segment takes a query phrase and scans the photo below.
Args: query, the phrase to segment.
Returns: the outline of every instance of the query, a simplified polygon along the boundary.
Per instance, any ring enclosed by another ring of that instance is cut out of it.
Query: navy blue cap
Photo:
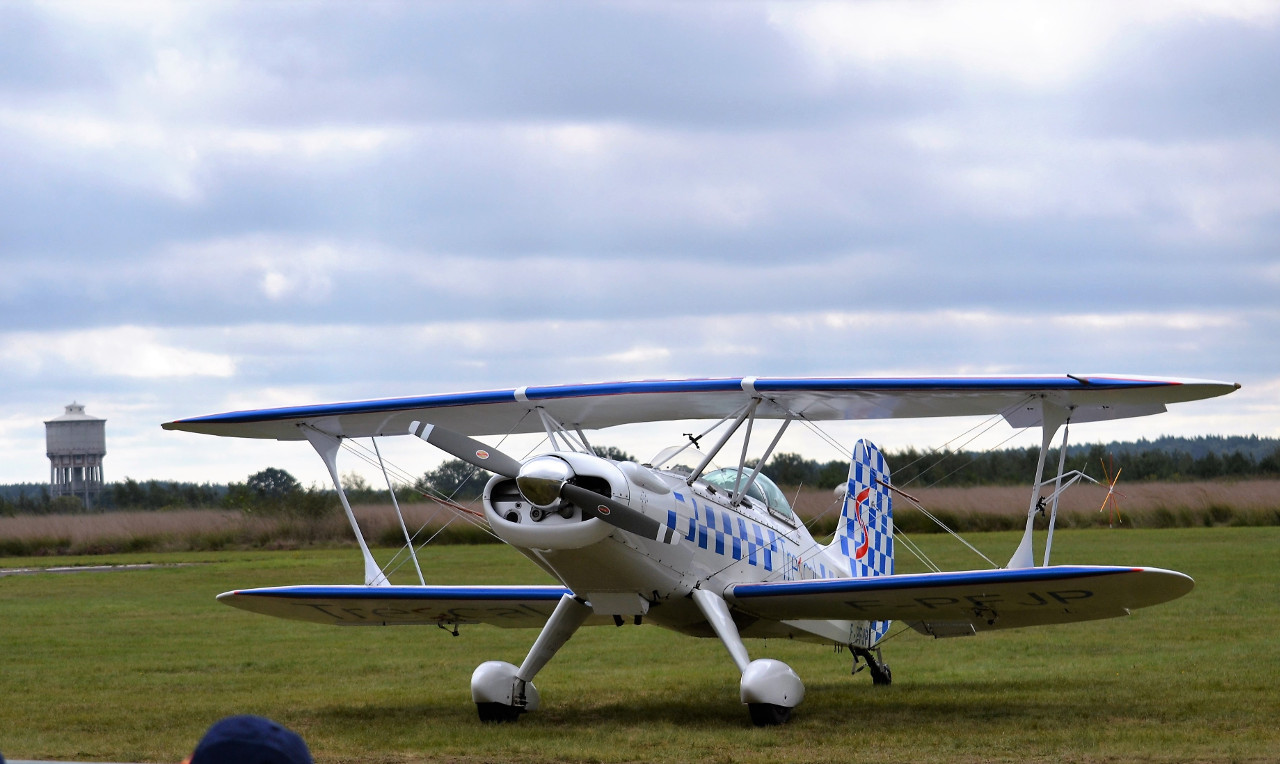
[[[239,715],[225,718],[212,725],[198,744],[190,759],[190,764],[314,764],[305,742],[296,733],[266,718],[250,715]]]

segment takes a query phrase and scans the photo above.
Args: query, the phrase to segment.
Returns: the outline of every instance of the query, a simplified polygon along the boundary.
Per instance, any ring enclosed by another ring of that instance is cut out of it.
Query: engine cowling
[[[486,517],[495,533],[506,542],[519,547],[542,549],[570,549],[579,548],[601,541],[615,530],[613,526],[595,517],[584,517],[582,510],[560,496],[563,486],[570,482],[616,500],[627,501],[629,485],[625,476],[614,463],[589,454],[571,453],[556,453],[537,456],[523,463],[515,479],[494,476],[486,487],[483,501]]]

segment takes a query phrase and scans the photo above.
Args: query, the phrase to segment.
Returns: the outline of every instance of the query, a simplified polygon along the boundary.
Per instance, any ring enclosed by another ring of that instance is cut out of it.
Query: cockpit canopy
[[[776,484],[761,473],[756,478],[746,496],[767,505],[769,509],[789,519],[794,515],[788,501]],[[740,471],[736,468],[723,468],[703,474],[701,479],[715,487],[731,494],[740,489],[750,476],[750,471]]]

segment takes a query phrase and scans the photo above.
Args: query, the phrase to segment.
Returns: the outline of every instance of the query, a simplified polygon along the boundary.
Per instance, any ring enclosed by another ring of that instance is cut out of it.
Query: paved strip
[[[168,564],[135,564],[115,565],[69,566],[38,568],[14,568],[0,569],[0,577],[16,575],[31,575],[44,573],[106,572],[153,569],[164,567],[172,567],[183,566],[190,563],[172,563]]]
[[[76,762],[58,761],[36,760],[3,759],[6,764],[120,764],[122,763],[102,762]]]

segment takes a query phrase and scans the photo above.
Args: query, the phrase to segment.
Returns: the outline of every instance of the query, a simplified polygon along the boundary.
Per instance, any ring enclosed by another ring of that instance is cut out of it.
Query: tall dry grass
[[[132,511],[97,514],[0,516],[0,556],[75,555],[155,551],[202,551],[224,549],[279,549],[354,544],[354,538],[349,523],[341,511],[319,519],[250,514],[234,510],[194,509],[162,511]],[[420,542],[444,527],[441,540],[453,543],[477,543],[488,539],[488,533],[457,517],[451,510],[428,504],[407,504],[402,507],[406,527]],[[404,534],[391,506],[370,505],[353,507],[365,537],[375,544],[393,546],[404,543]]]
[[[1115,524],[1136,527],[1193,527],[1205,525],[1234,525],[1247,526],[1280,525],[1280,480],[1251,480],[1233,482],[1137,483],[1117,485],[1117,514],[1109,507],[1101,512],[1108,488],[1091,484],[1075,485],[1060,495],[1058,509],[1060,527],[1084,527]],[[1023,527],[1030,500],[1030,486],[982,486],[972,487],[905,488],[906,492],[949,526],[960,531],[1011,530]],[[830,491],[803,489],[795,498],[797,513],[814,523],[815,534],[833,532],[840,509],[840,499]],[[907,531],[930,532],[938,528],[913,507],[910,500],[900,496],[895,497],[895,524]]]
[[[101,514],[0,517],[0,556],[80,555],[124,552],[238,549],[279,549],[354,544],[350,526],[340,511],[319,520],[247,514],[232,510],[194,510],[120,512]],[[1280,480],[1256,480],[1233,482],[1139,483],[1120,486],[1119,517],[1121,527],[1187,527],[1221,525],[1280,525]],[[965,488],[924,488],[907,491],[950,527],[961,532],[1018,529],[1024,525],[1030,490],[1019,485]],[[402,506],[407,529],[419,544],[438,532],[440,543],[483,543],[494,539],[486,530],[464,520],[450,510],[430,503],[413,503]],[[1059,506],[1059,527],[1107,526],[1112,519],[1110,512],[1098,512],[1107,489],[1091,485],[1076,485],[1062,496]],[[834,532],[842,501],[829,490],[804,489],[788,494],[817,537]],[[353,508],[365,537],[378,546],[398,546],[404,543],[403,532],[390,505],[364,505]],[[895,503],[895,525],[910,533],[932,532],[940,529],[901,497]]]

